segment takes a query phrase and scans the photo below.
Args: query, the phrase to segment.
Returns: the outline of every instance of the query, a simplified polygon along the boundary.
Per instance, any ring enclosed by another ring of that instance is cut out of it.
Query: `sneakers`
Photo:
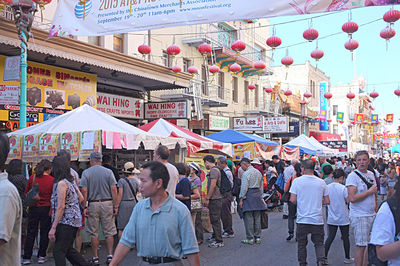
[[[289,235],[286,239],[286,241],[291,241],[289,240],[293,239],[294,235],[293,234],[289,234]]]
[[[256,238],[255,241],[256,244],[261,244],[261,238]]]
[[[234,234],[230,234],[226,232],[223,232],[222,237],[225,238],[233,238],[236,236]]]
[[[208,245],[208,247],[213,248],[224,247],[224,243],[222,242],[217,242],[215,241],[211,243]]]
[[[108,255],[107,258],[106,263],[108,266],[111,262],[113,258],[113,255]]]
[[[38,264],[45,264],[43,263],[47,262],[47,258],[45,257],[39,257],[38,260]]]
[[[24,265],[29,265],[33,262],[31,260],[25,259],[24,259],[22,263]]]
[[[210,242],[215,242],[215,238],[212,236],[211,236],[206,240]]]
[[[241,241],[241,243],[246,244],[253,245],[254,243],[254,239],[249,239],[251,240],[247,239],[245,239]]]
[[[354,262],[354,258],[345,258],[344,261],[345,264],[353,264]]]
[[[99,258],[97,257],[93,257],[91,260],[92,265],[97,266],[99,266],[100,265],[99,260]]]

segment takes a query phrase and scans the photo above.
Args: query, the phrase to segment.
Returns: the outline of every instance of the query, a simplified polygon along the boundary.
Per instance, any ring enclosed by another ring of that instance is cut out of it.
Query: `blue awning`
[[[279,143],[265,139],[259,136],[248,134],[230,129],[228,129],[223,131],[209,135],[209,136],[206,137],[217,141],[233,144],[251,142],[258,142],[258,143],[270,146],[275,147],[279,145]]]

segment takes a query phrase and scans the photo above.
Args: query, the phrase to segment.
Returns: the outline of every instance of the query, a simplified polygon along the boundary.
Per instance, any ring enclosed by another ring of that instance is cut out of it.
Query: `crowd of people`
[[[31,265],[35,240],[40,238],[37,256],[39,265],[47,261],[47,250],[52,249],[55,265],[66,265],[67,260],[73,265],[99,265],[101,261],[114,266],[120,264],[132,249],[136,249],[142,265],[156,264],[183,265],[182,259],[186,259],[190,265],[200,265],[199,246],[206,242],[209,248],[224,248],[224,238],[236,238],[233,223],[233,207],[243,221],[245,236],[240,242],[247,245],[261,244],[265,212],[269,207],[272,194],[282,207],[284,219],[288,220],[288,241],[297,240],[299,265],[307,265],[307,246],[309,233],[315,246],[317,265],[328,265],[329,250],[339,228],[345,253],[344,264],[353,263],[357,266],[366,265],[368,260],[388,261],[394,265],[400,262],[400,245],[397,239],[400,229],[400,214],[397,207],[400,202],[400,191],[397,187],[399,175],[399,161],[379,159],[375,161],[367,151],[358,151],[353,159],[345,157],[306,157],[285,161],[275,155],[269,160],[250,159],[244,158],[234,163],[231,157],[206,155],[203,159],[205,169],[195,162],[171,164],[168,160],[170,154],[167,147],[160,145],[154,150],[153,160],[145,163],[138,169],[131,161],[124,164],[122,179],[109,157],[94,151],[90,156],[89,167],[83,170],[74,168],[68,151],[62,150],[51,160],[41,160],[36,166],[28,180],[23,173],[23,164],[21,160],[12,160],[6,165],[9,146],[7,136],[0,134],[0,245],[0,265],[19,265],[22,251],[22,265]],[[82,239],[81,232],[84,228],[90,237],[93,258],[88,260],[81,255]],[[103,233],[108,257],[99,258],[99,237]],[[350,253],[350,231],[354,232],[355,244],[353,258]],[[204,232],[212,233],[208,239],[204,239]],[[114,250],[115,239],[118,243]]]

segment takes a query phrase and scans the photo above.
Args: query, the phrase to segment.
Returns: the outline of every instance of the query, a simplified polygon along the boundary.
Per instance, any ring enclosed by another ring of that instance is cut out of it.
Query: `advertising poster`
[[[102,149],[101,142],[101,132],[99,131],[84,131],[80,133],[80,143],[79,160],[86,161],[90,160],[89,159],[90,154],[94,151],[101,152],[101,147]]]
[[[79,137],[80,137],[78,132],[73,132],[75,133],[63,133],[59,135],[61,136],[60,143],[60,148],[65,150],[69,150],[71,155],[71,159],[74,160],[78,159],[79,155]]]
[[[243,143],[235,144],[231,145],[233,146],[234,153],[233,154],[233,160],[235,161],[239,161],[243,158],[247,158],[251,160],[253,160],[255,155],[255,151],[254,142],[250,142],[248,143]]]
[[[39,152],[38,154],[41,158],[46,157],[53,157],[57,155],[57,149],[59,134],[53,134],[45,133],[40,135],[39,140]]]
[[[320,110],[320,118],[319,125],[320,131],[329,131],[329,124],[327,121],[327,116],[328,106],[327,101],[328,101],[324,96],[325,93],[328,92],[327,82],[322,82],[319,84],[319,88]]]
[[[288,117],[284,116],[282,117],[264,117],[264,132],[267,133],[281,133],[288,132],[288,125],[289,127],[288,121]]]
[[[40,135],[26,135],[28,136],[24,136],[23,143],[23,158],[26,158],[30,160],[28,161],[39,161],[38,154],[39,156],[39,139]]]
[[[348,145],[346,140],[335,140],[331,141],[320,141],[323,145],[328,147],[332,149],[338,149],[340,153],[341,152],[347,152],[348,148]]]
[[[13,159],[21,159],[22,153],[22,142],[23,136],[18,135],[14,135],[9,137],[10,151],[8,157],[8,161],[12,160]]]
[[[229,129],[230,125],[229,121],[229,117],[225,117],[209,115],[209,130],[219,130],[223,131],[224,130]]]
[[[0,105],[18,105],[19,103],[19,90],[20,90],[19,86],[11,85],[0,85]]]

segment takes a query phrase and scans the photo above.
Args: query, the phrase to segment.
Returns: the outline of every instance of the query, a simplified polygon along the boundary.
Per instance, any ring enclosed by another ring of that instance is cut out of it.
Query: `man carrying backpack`
[[[227,164],[227,159],[222,156],[218,158],[218,166],[220,167],[221,177],[221,185],[219,188],[222,195],[222,204],[221,217],[223,228],[223,232],[222,237],[227,238],[234,238],[234,233],[232,227],[232,219],[231,206],[233,199],[232,193],[233,181],[233,175],[230,169]]]
[[[222,197],[219,187],[221,186],[221,175],[220,168],[214,164],[216,163],[214,156],[210,155],[206,155],[203,159],[205,167],[209,171],[207,175],[207,195],[203,205],[209,209],[210,220],[213,230],[213,234],[210,239],[212,242],[208,245],[213,248],[224,247],[222,236],[221,219]]]

